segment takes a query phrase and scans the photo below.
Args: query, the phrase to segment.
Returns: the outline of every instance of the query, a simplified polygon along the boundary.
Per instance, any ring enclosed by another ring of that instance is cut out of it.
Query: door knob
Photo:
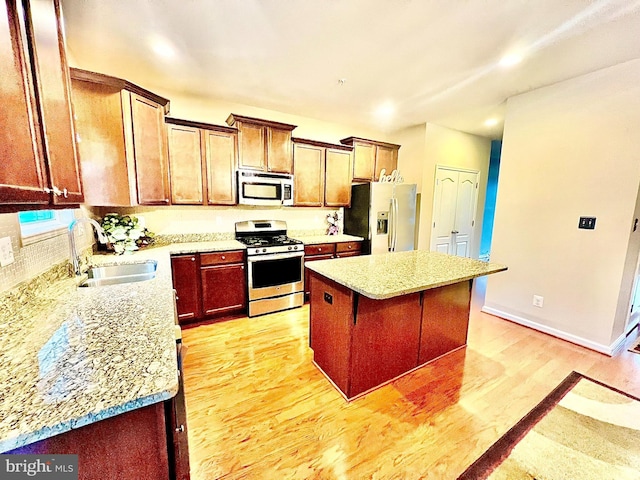
[[[459,232],[460,231],[454,230],[450,232],[452,233],[450,234],[458,234]]]

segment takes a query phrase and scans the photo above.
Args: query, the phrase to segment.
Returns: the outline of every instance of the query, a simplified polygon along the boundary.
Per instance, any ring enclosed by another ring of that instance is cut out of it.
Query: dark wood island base
[[[313,361],[347,400],[351,400],[398,378],[444,355],[466,346],[469,317],[472,280],[466,280],[444,286],[378,300],[369,298],[316,272],[310,271],[311,290],[310,303],[310,346],[314,351]]]

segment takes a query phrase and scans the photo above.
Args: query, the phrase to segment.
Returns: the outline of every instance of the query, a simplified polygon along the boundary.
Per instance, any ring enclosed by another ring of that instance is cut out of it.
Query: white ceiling
[[[640,57],[640,0],[165,0],[62,0],[68,45],[72,62],[84,68],[125,78],[142,86],[208,96],[303,116],[390,131],[427,122],[493,138],[501,137],[505,101],[508,97],[612,65]],[[509,69],[499,65],[502,56],[520,52],[523,61]],[[382,119],[375,112],[386,101],[396,105],[395,117]],[[153,44],[165,44],[173,54],[164,57],[154,53]],[[483,123],[492,116],[500,121],[491,128]]]

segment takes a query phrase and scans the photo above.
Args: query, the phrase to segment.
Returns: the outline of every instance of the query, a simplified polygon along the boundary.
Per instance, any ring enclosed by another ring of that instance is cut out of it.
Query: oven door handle
[[[248,262],[253,262],[271,260],[279,260],[289,258],[304,257],[304,251],[293,251],[291,252],[277,253],[273,254],[269,254],[250,256],[247,259]]]

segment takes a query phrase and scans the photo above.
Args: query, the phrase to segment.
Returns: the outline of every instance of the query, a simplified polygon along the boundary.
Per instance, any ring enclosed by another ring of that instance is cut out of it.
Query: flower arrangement
[[[339,235],[339,225],[340,215],[339,210],[331,213],[327,214],[327,218],[326,220],[329,225],[327,231],[327,235]]]
[[[101,225],[107,236],[108,241],[117,255],[121,255],[126,253],[130,253],[152,243],[154,234],[144,227],[140,225],[137,217],[126,215],[123,216],[115,213],[109,213],[101,220]]]

